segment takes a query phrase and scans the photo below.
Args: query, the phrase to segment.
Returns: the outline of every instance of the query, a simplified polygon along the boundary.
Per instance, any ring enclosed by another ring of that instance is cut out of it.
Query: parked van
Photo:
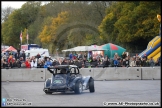
[[[38,54],[40,54],[41,57],[46,57],[44,56],[49,57],[49,53],[48,49],[30,49],[32,50],[27,50],[25,51],[26,57],[30,57],[35,56]]]

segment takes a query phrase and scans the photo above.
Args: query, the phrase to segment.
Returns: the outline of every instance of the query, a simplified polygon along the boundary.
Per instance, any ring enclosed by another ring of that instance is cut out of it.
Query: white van
[[[30,49],[32,50],[27,50],[25,51],[26,57],[30,57],[35,56],[39,53],[41,57],[45,57],[45,56],[49,57],[49,53],[48,49]]]

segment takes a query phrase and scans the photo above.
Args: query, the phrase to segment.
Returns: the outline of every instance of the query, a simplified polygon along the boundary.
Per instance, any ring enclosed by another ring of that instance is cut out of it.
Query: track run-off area
[[[118,80],[116,81],[95,81],[95,92],[90,94],[89,90],[85,90],[80,94],[76,94],[72,92],[62,93],[54,93],[50,95],[43,92],[44,82],[15,82],[5,81],[1,82],[1,95],[2,99],[6,99],[6,101],[5,106],[9,106],[13,105],[15,103],[20,103],[15,105],[20,106],[18,105],[35,106],[51,106],[55,107],[60,106],[87,106],[91,107],[92,106],[161,106],[161,80]]]

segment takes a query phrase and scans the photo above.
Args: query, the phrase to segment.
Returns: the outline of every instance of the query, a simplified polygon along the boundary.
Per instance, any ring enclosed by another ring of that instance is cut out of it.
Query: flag
[[[20,40],[22,44],[22,30],[20,34]]]

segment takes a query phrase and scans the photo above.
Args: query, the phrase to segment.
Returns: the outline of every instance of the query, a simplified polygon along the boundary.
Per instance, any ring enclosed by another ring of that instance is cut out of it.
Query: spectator
[[[40,54],[38,53],[36,56],[37,59],[41,58]]]
[[[8,60],[8,64],[11,69],[13,66],[13,64],[14,60],[12,55],[10,55]]]
[[[126,57],[126,59],[125,64],[126,62],[125,67],[129,67],[130,65],[130,63],[128,57]]]
[[[54,66],[58,64],[56,59],[54,59],[53,63],[52,61],[52,66]]]
[[[103,69],[105,67],[109,67],[110,63],[108,56],[106,56],[103,62]]]
[[[42,58],[39,58],[37,64],[37,68],[44,68],[44,64],[43,60],[40,59]]]
[[[25,62],[26,68],[31,68],[31,66],[30,59],[28,57]]]
[[[74,61],[73,60],[69,60],[69,65],[74,65]]]
[[[32,60],[31,63],[30,63],[32,68],[37,68],[37,62],[36,58]]]
[[[115,57],[114,62],[114,67],[118,67],[119,61],[118,63],[117,57]]]
[[[149,61],[150,67],[154,67],[155,63],[152,57],[151,57]]]
[[[7,56],[5,52],[2,58],[4,59],[2,60],[7,60]]]
[[[20,52],[16,52],[18,53],[15,53],[15,57],[16,61],[18,59],[20,59]]]
[[[130,59],[132,60],[130,63],[131,68],[132,67],[136,67],[136,58],[134,57]]]
[[[20,61],[21,63],[21,68],[26,68],[26,65],[24,61]]]
[[[72,51],[69,55],[69,59],[72,60],[73,58],[73,56]]]
[[[46,55],[44,58],[45,63],[46,62],[48,57]]]
[[[102,63],[103,64],[98,65],[98,67],[104,67],[102,68],[109,67],[110,64],[109,59],[108,60],[106,56],[105,58]]]
[[[142,67],[146,67],[147,65],[146,58],[141,58],[141,65]]]
[[[101,65],[102,63],[101,57],[97,57],[97,65]]]
[[[20,49],[18,48],[17,48],[17,53],[21,54],[20,53]]]
[[[87,53],[84,53],[83,57],[84,56],[83,60],[85,57],[87,60]]]
[[[73,54],[72,59],[73,60],[77,59],[77,54]]]
[[[16,60],[17,59],[13,58],[12,68],[16,68],[17,67]]]
[[[143,58],[147,61],[147,55],[145,53]]]
[[[139,67],[141,66],[141,61],[139,57],[137,57],[136,60],[136,66]],[[146,59],[145,57],[144,59]]]
[[[83,59],[83,56],[81,51],[78,55],[78,59]]]
[[[46,62],[45,60],[44,68],[47,68],[48,66],[52,66],[52,63],[48,57]]]
[[[67,65],[66,59],[64,58],[61,64],[62,65]]]
[[[16,67],[20,68],[21,67],[21,63],[19,59],[17,59],[16,62]]]
[[[82,66],[82,62],[81,64],[80,60],[76,59],[75,63],[73,64],[79,67],[80,69]]]
[[[85,62],[89,61],[86,59],[88,58],[83,58],[83,62],[85,65]]]
[[[125,59],[127,56],[126,52],[123,52],[122,57],[122,59]]]
[[[24,50],[21,55],[22,58],[23,56],[23,60],[26,61],[26,57],[25,52]]]
[[[96,57],[93,57],[93,58],[91,62],[91,67],[97,67],[98,63]]]
[[[118,53],[115,53],[114,56],[114,61],[117,57],[118,60],[119,55],[118,57]]]
[[[122,67],[122,59],[120,58],[118,58],[118,67]]]
[[[8,68],[8,64],[7,60],[2,59],[2,67],[4,68]]]

